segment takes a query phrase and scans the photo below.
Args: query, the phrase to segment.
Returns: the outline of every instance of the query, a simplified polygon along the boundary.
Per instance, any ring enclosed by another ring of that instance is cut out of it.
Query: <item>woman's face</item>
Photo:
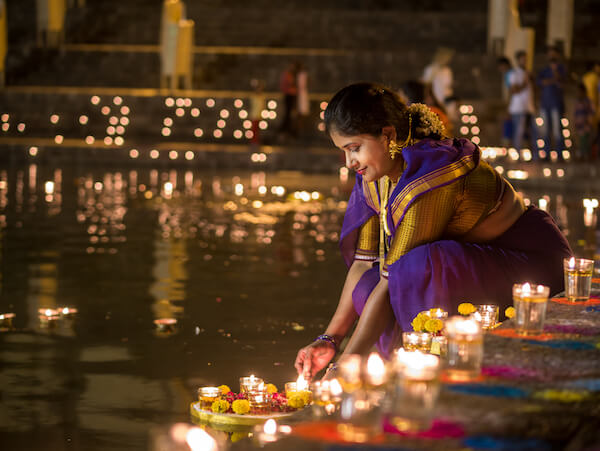
[[[389,140],[394,138],[391,138],[384,133],[377,137],[371,135],[363,134],[352,136],[347,136],[339,134],[336,130],[332,130],[330,136],[335,146],[341,149],[345,154],[346,167],[353,170],[362,175],[363,179],[369,182],[375,181],[385,175],[393,176],[397,166],[391,158],[388,150]]]

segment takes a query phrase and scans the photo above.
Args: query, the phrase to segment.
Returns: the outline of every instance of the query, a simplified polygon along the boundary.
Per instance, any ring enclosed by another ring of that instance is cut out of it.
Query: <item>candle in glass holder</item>
[[[200,404],[201,409],[207,410],[211,410],[212,405],[214,401],[218,400],[220,396],[220,391],[218,387],[206,386],[208,387],[202,387],[198,389],[198,396]]]
[[[483,341],[481,324],[477,321],[471,318],[467,318],[460,316],[454,316],[447,320],[445,324],[446,336],[448,341],[447,354],[447,374],[450,379],[455,380],[469,380],[479,377],[481,370],[481,364],[483,356]]]
[[[308,381],[305,380],[301,373],[296,382],[289,382],[285,384],[285,392],[288,399],[295,394],[302,394],[305,404],[309,404],[312,400],[312,392],[310,391]]]
[[[473,315],[476,320],[480,322],[483,330],[488,330],[493,329],[496,325],[498,321],[499,315],[499,308],[497,305],[489,304],[485,304],[477,306],[477,311]]]
[[[589,300],[591,289],[591,283],[593,272],[594,261],[586,259],[573,257],[563,260],[565,292],[568,301],[573,302],[584,302]]]
[[[314,382],[312,386],[313,405],[313,412],[317,417],[321,417],[331,415],[337,410],[341,401],[343,390],[338,380],[335,377],[334,379]]]
[[[418,350],[422,352],[429,352],[431,348],[432,340],[432,334],[425,332],[402,332],[402,341],[404,349],[408,351]]]
[[[362,360],[362,356],[355,354],[345,355],[344,357],[338,361],[337,370],[339,374],[339,380],[345,392],[351,392],[362,387],[361,368]]]
[[[419,351],[407,351],[401,348],[397,353],[395,364],[397,375],[396,382],[392,393],[393,401],[390,405],[389,420],[399,431],[410,432],[426,430],[431,426],[434,408],[439,394],[439,374],[440,366],[438,357],[430,354],[426,354]]]
[[[240,387],[240,393],[245,393],[251,390],[256,390],[260,384],[264,384],[264,380],[253,375],[247,377],[242,377],[239,379]]]
[[[387,381],[387,372],[385,363],[378,353],[373,352],[367,357],[366,368],[366,374],[365,378],[368,386],[373,388],[381,386]]]
[[[255,414],[265,414],[269,413],[270,396],[264,384],[265,383],[260,383],[256,388],[250,389],[247,392],[248,401],[250,406],[251,412]]]
[[[440,308],[433,308],[426,312],[430,317],[443,320],[447,318],[449,313]]]
[[[513,300],[515,311],[515,330],[518,334],[525,335],[534,335],[541,334],[543,330],[549,293],[549,287],[542,285],[533,285],[528,282],[523,284],[517,284],[513,285]]]
[[[0,331],[6,331],[11,330],[13,326],[12,323],[13,319],[16,315],[13,313],[3,313],[5,314],[0,314]]]

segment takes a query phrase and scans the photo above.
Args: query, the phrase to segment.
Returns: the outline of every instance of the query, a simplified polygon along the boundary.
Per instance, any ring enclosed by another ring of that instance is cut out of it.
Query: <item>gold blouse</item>
[[[477,167],[468,175],[449,184],[435,189],[419,197],[407,210],[391,241],[390,249],[385,249],[385,260],[382,270],[382,276],[387,277],[387,267],[412,249],[420,245],[445,238],[458,240],[498,207],[506,182],[488,163],[481,161]],[[360,227],[355,259],[373,261],[379,257],[380,229],[380,218],[373,216]],[[385,214],[384,208],[381,214]]]

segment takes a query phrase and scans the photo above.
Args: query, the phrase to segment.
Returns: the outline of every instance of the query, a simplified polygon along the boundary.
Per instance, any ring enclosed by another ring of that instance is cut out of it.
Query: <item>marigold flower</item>
[[[212,403],[211,410],[215,413],[223,413],[227,412],[228,409],[229,411],[230,403],[225,400],[217,400]]]
[[[242,415],[248,413],[250,410],[250,405],[248,400],[244,399],[236,399],[232,404],[232,408],[234,413]]]
[[[507,318],[512,318],[516,315],[516,311],[514,307],[510,306],[511,307],[506,308],[504,313]]]
[[[226,385],[221,385],[217,388],[220,390],[221,395],[227,395],[232,390]]]
[[[305,398],[302,393],[292,393],[288,399],[288,405],[293,408],[298,409],[302,408],[306,405]]]
[[[418,315],[415,317],[411,323],[412,327],[413,327],[414,331],[418,332],[422,331],[424,326],[422,318]]]
[[[467,303],[461,303],[458,307],[458,312],[462,315],[469,315],[474,312],[477,311],[476,307],[471,303],[465,302]]]
[[[440,319],[434,318],[432,318],[427,320],[424,325],[425,331],[432,333],[436,333],[443,329],[443,323]]]
[[[266,389],[269,394],[273,394],[278,392],[276,385],[270,383],[266,385]]]

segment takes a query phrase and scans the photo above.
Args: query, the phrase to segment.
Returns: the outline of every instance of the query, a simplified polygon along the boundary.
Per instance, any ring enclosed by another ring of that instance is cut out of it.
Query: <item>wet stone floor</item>
[[[235,387],[240,376],[256,373],[279,386],[296,377],[293,366],[296,350],[322,332],[335,307],[345,272],[337,247],[344,208],[353,183],[334,175],[315,175],[296,172],[212,172],[204,170],[146,168],[121,170],[92,166],[14,165],[0,171],[0,313],[15,313],[12,330],[0,332],[0,439],[5,450],[148,450],[153,427],[189,420],[189,406],[199,386],[225,384]],[[526,199],[549,210],[580,255],[597,255],[597,209],[584,207],[583,198],[594,199],[594,193],[562,192],[559,185],[554,193],[522,189]],[[69,307],[78,311],[49,321],[44,313]],[[176,319],[161,325],[155,322],[162,319]]]

